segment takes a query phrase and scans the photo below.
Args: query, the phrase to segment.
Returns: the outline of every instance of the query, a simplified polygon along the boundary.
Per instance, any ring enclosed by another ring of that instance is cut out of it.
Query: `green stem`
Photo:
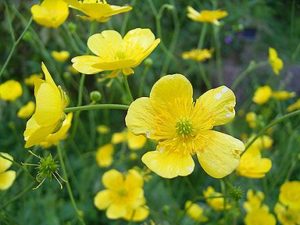
[[[205,38],[207,31],[207,23],[204,23],[202,27],[199,39],[197,46],[198,50],[199,49],[203,48],[203,46]]]
[[[91,110],[106,109],[122,110],[126,110],[130,107],[128,105],[114,104],[97,104],[93,105],[86,105],[82,106],[72,107],[65,108],[65,113],[81,111]]]
[[[126,75],[123,75],[124,80],[125,88],[128,94],[129,99],[130,97],[130,102],[134,102],[132,101],[134,100],[129,86],[128,80]]]
[[[68,177],[68,175],[63,158],[61,144],[58,144],[57,148],[59,159],[61,166],[62,169],[64,174],[64,179],[66,182],[67,189],[68,193],[69,196],[73,207],[76,213],[77,217],[79,221],[82,225],[85,225],[85,221],[84,223],[82,212],[78,209],[72,190],[72,189],[69,182]]]
[[[219,38],[219,26],[214,25],[213,28],[214,39],[215,45],[216,64],[217,68],[217,75],[218,81],[221,85],[222,84],[224,83],[224,79],[222,75],[222,68],[221,51],[221,44]]]

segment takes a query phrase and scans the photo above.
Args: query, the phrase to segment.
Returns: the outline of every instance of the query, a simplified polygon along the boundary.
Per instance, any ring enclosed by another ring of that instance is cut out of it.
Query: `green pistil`
[[[190,121],[186,119],[183,119],[179,120],[176,124],[176,128],[177,134],[184,137],[187,136],[191,135],[193,133],[193,129],[192,125]]]

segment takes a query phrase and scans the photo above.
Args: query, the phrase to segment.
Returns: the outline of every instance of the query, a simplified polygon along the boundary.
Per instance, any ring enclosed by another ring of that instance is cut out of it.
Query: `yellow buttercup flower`
[[[274,98],[278,100],[287,100],[296,96],[296,93],[295,92],[281,91],[273,91],[272,96]]]
[[[27,104],[20,108],[17,114],[18,117],[24,119],[26,119],[30,117],[34,112],[35,108],[35,103],[32,101],[28,102]]]
[[[107,4],[108,3],[104,0],[99,0],[101,1],[95,0],[85,0],[81,1],[73,0],[65,0],[70,6],[70,7],[80,11],[86,15],[87,16],[79,16],[83,19],[91,20],[95,20],[99,22],[105,22],[109,20],[112,16],[122,13],[130,11],[132,8],[131,6],[119,6]]]
[[[203,211],[204,211],[202,207],[201,207],[197,204],[196,204],[191,201],[187,201],[185,204],[186,214],[194,220],[198,222],[205,222],[209,219],[204,215]]]
[[[249,127],[254,128],[257,126],[257,116],[255,112],[248,112],[246,115],[246,120],[249,126]]]
[[[192,155],[196,154],[203,169],[211,176],[217,178],[223,177],[231,173],[238,166],[240,155],[244,150],[244,145],[240,140],[236,139],[231,136],[212,130],[214,126],[222,125],[231,121],[234,117],[235,95],[229,88],[222,86],[208,91],[198,98],[194,104],[193,99],[193,89],[191,83],[182,75],[176,74],[165,76],[158,80],[153,86],[149,97],[144,97],[136,99],[130,106],[126,118],[126,124],[129,130],[136,135],[143,134],[149,138],[158,141],[157,150],[148,152],[142,156],[142,160],[150,170],[165,178],[172,178],[178,176],[186,176],[193,172],[194,168],[194,163]]]
[[[102,146],[97,149],[96,156],[96,160],[99,167],[108,167],[112,164],[113,160],[114,147],[113,144],[105,144],[107,145]]]
[[[280,203],[276,203],[274,210],[280,223],[283,225],[296,225],[300,224],[300,210],[297,210],[289,208],[285,206]]]
[[[223,18],[227,16],[228,15],[227,11],[221,10],[203,10],[199,12],[194,9],[190,6],[187,7],[188,12],[187,16],[194,21],[206,23],[212,23],[216,25],[219,25],[219,21],[218,20]]]
[[[101,125],[97,126],[97,132],[99,132],[101,134],[106,134],[110,132],[110,128],[108,126],[104,125]]]
[[[200,62],[204,61],[211,58],[213,50],[211,49],[192,49],[194,50],[183,52],[182,54],[182,58],[185,59],[189,59],[194,60]]]
[[[247,191],[247,200],[248,201],[244,202],[243,206],[247,213],[254,211],[258,209],[262,208],[266,210],[268,210],[268,206],[264,204],[262,204],[263,199],[264,201],[264,196],[263,192],[257,191],[255,192],[251,189]]]
[[[262,86],[258,88],[257,88],[254,94],[254,96],[252,100],[257,104],[261,105],[264,104],[271,98],[272,94],[272,88],[271,90],[270,86]]]
[[[35,112],[32,117],[28,120],[24,134],[24,138],[26,142],[25,147],[27,148],[32,146],[37,145],[46,140],[48,135],[54,133],[59,130],[62,125],[65,118],[64,110],[68,103],[68,99],[64,91],[58,86],[57,87],[52,78],[45,65],[42,62],[42,69],[45,75],[45,80],[41,80],[41,79],[37,82],[35,82],[35,88],[34,92],[36,100],[36,107]]]
[[[300,100],[299,98],[296,102],[288,106],[287,111],[289,112],[294,111],[300,109]]]
[[[53,51],[52,50],[51,55],[56,61],[60,62],[64,62],[70,57],[70,53],[67,51]]]
[[[276,220],[273,214],[272,214],[265,208],[259,208],[259,209],[252,211],[246,214],[245,220],[245,225],[276,225]]]
[[[112,143],[114,144],[118,144],[123,142],[127,142],[128,144],[129,149],[133,150],[137,150],[143,148],[147,140],[147,139],[145,136],[141,135],[136,135],[129,131],[125,130],[125,131],[118,133],[114,133],[112,137]]]
[[[10,155],[6,153],[0,152],[0,190],[7,190],[13,183],[16,177],[16,172],[11,170],[7,170],[11,167],[12,163],[11,160],[13,160],[13,157]],[[2,156],[4,157],[1,157]]]
[[[51,28],[56,28],[62,24],[64,23],[64,22],[67,18],[69,14],[68,4],[62,0],[45,0],[40,4],[42,5],[34,5],[31,7],[31,11],[33,18],[34,21],[40,25]]]
[[[23,91],[21,84],[17,81],[13,80],[9,80],[1,84],[0,85],[0,100],[9,101],[14,101],[22,95]]]
[[[94,204],[99,210],[103,210],[107,209],[106,212],[107,217],[111,219],[115,219],[122,218],[126,220],[141,221],[147,218],[149,214],[149,211],[146,205],[146,201],[144,196],[143,185],[144,183],[143,178],[136,170],[132,169],[125,175],[116,170],[112,169],[105,173],[102,178],[102,182],[106,190],[98,192],[94,199]]]
[[[56,145],[61,141],[66,139],[68,135],[69,134],[67,134],[71,126],[73,115],[72,113],[67,114],[67,115],[60,128],[57,132],[49,134],[45,139],[45,140],[40,143],[39,145],[40,145],[44,148],[48,148],[54,145]]]
[[[216,192],[214,188],[210,186],[203,192],[203,194],[206,199],[207,204],[215,210],[217,211],[221,211],[224,210],[224,206],[225,206],[224,202],[224,198],[221,192]],[[227,201],[226,203],[226,209],[232,208],[231,207],[231,206]]]
[[[29,86],[34,86],[34,84],[35,82],[40,80],[42,78],[42,74],[33,74],[31,75],[27,78],[25,78],[25,84]]]
[[[286,206],[292,209],[299,210],[300,212],[300,181],[289,181],[285,183],[280,187],[279,201]]]
[[[129,31],[123,38],[119,33],[113,30],[107,30],[97,34],[92,35],[88,40],[88,48],[97,56],[89,55],[78,56],[72,59],[73,67],[80,72],[86,74],[95,74],[102,71],[113,71],[110,76],[113,77],[117,76],[121,70],[126,76],[134,73],[133,67],[134,68],[139,65],[156,47],[159,43],[161,39],[156,39],[150,29],[144,29],[138,28]]]
[[[277,75],[279,75],[279,72],[282,70],[283,66],[283,62],[278,56],[277,51],[273,48],[269,48],[269,62],[272,68],[274,73]]]

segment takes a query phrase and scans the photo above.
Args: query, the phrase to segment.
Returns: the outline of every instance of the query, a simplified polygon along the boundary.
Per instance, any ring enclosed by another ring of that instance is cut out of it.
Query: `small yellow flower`
[[[239,164],[240,153],[244,151],[244,144],[239,140],[225,134],[211,130],[215,126],[222,125],[231,121],[234,117],[235,95],[229,88],[222,86],[208,91],[198,98],[195,104],[193,101],[193,89],[191,83],[182,75],[176,74],[165,76],[158,80],[153,86],[149,97],[145,97],[139,98],[130,105],[126,118],[126,124],[129,130],[136,135],[143,134],[149,138],[158,141],[158,145],[156,151],[150,151],[143,155],[142,160],[150,170],[165,178],[172,178],[178,176],[186,176],[193,172],[195,166],[192,155],[196,154],[199,162],[204,170],[211,176],[217,178],[223,177],[231,173]]]
[[[187,7],[188,12],[187,16],[192,20],[194,21],[206,23],[212,23],[216,25],[219,25],[219,21],[218,20],[223,18],[227,16],[228,15],[227,11],[221,10],[203,10],[199,12],[194,9],[190,6]]]
[[[17,81],[13,80],[9,80],[1,84],[0,85],[0,100],[9,101],[14,101],[22,95],[23,91],[21,84]]]
[[[296,93],[295,92],[281,91],[275,91],[272,93],[272,97],[278,100],[287,100],[296,96]]]
[[[105,173],[102,178],[102,182],[106,190],[99,191],[94,199],[94,203],[96,207],[100,210],[106,210],[106,214],[109,219],[117,219],[122,218],[126,220],[141,221],[147,218],[149,214],[149,211],[146,205],[146,201],[144,196],[143,185],[144,183],[143,178],[136,170],[132,169],[125,175],[116,170],[112,169]]]
[[[264,200],[264,193],[259,191],[255,192],[251,189],[247,191],[247,200],[248,201],[244,202],[243,206],[247,213],[254,211],[258,209],[263,208],[266,210],[268,210],[268,206],[264,204],[262,204],[263,199]]]
[[[192,49],[194,50],[183,52],[182,54],[182,58],[185,59],[189,59],[194,60],[200,62],[204,61],[211,58],[213,50],[211,49]]]
[[[17,114],[18,117],[24,119],[26,119],[30,117],[34,112],[35,108],[35,103],[32,101],[28,102],[27,104],[20,108]]]
[[[90,20],[95,20],[99,22],[105,22],[109,20],[112,16],[122,13],[130,11],[132,8],[131,6],[119,6],[107,4],[108,3],[104,0],[99,0],[101,1],[95,0],[85,0],[81,1],[73,0],[65,0],[70,6],[70,7],[80,11],[86,15],[87,16],[79,16],[83,19]]]
[[[283,66],[283,62],[278,56],[277,51],[273,48],[269,48],[269,62],[272,68],[274,73],[277,75],[279,75],[279,72],[282,70]]]
[[[123,38],[119,33],[113,30],[107,30],[89,37],[87,44],[89,48],[96,56],[88,55],[79,56],[72,59],[73,67],[80,72],[86,74],[95,74],[104,71],[113,71],[109,77],[116,77],[121,70],[126,76],[134,73],[133,68],[137,67],[156,47],[159,43],[161,39],[156,39],[150,29],[144,29],[138,28],[129,31]]]
[[[249,126],[249,127],[254,128],[257,126],[257,116],[255,112],[248,112],[246,115],[246,120]]]
[[[37,145],[46,140],[48,135],[54,133],[59,130],[62,125],[65,118],[64,108],[68,105],[68,99],[64,91],[59,87],[57,87],[52,78],[45,65],[42,62],[42,69],[45,75],[45,80],[38,80],[35,84],[35,89],[36,107],[35,112],[32,116],[28,121],[24,133],[24,138],[26,142],[25,147],[27,148],[32,146]]]
[[[42,78],[42,74],[33,74],[31,75],[27,78],[25,78],[25,84],[29,86],[34,86],[34,84],[35,82],[40,80]]]
[[[56,145],[61,141],[66,139],[68,134],[67,134],[69,129],[70,129],[73,116],[73,114],[71,113],[67,114],[67,115],[60,128],[57,132],[49,134],[44,141],[43,141],[39,144],[44,148],[48,148],[54,145]]]
[[[97,132],[99,132],[101,134],[106,134],[110,132],[110,128],[108,126],[104,125],[101,125],[97,126]]]
[[[34,21],[40,25],[50,28],[56,28],[62,24],[64,23],[64,22],[67,18],[69,14],[68,4],[62,0],[45,0],[40,4],[42,5],[34,5],[31,7],[31,11],[33,18]]]
[[[7,190],[13,183],[16,177],[16,172],[11,170],[7,170],[11,167],[12,163],[11,160],[13,160],[13,157],[10,155],[6,153],[0,152],[0,190]],[[4,157],[1,157],[2,156]]]
[[[205,222],[209,219],[204,215],[203,211],[204,211],[202,207],[201,207],[197,204],[196,204],[191,201],[187,201],[185,204],[186,214],[194,220],[198,222]]]
[[[257,88],[255,92],[254,96],[252,100],[257,104],[261,105],[266,103],[271,98],[272,94],[272,89],[268,86],[262,86],[258,88]]]
[[[289,112],[294,111],[300,109],[300,100],[299,98],[296,102],[288,106],[287,111]]]
[[[127,142],[128,144],[129,149],[133,150],[137,150],[143,148],[147,140],[147,139],[145,136],[141,135],[136,135],[129,131],[126,130],[120,133],[114,133],[112,137],[112,143],[114,144],[118,144],[123,142]]]
[[[289,208],[285,206],[280,203],[276,203],[275,208],[274,210],[280,223],[283,225],[296,225],[300,224],[300,210],[297,210]]]
[[[259,209],[252,211],[246,214],[245,221],[245,225],[261,225],[259,224],[268,225],[276,225],[276,220],[274,215],[269,212],[266,208],[259,208]]]
[[[224,202],[224,198],[222,194],[220,192],[216,192],[214,188],[210,186],[203,192],[203,194],[206,199],[207,204],[215,210],[217,211],[221,211],[224,210],[224,206],[225,206]],[[232,208],[231,207],[231,206],[227,201],[226,203],[226,209]]]
[[[53,51],[52,50],[51,55],[56,61],[60,62],[64,62],[70,57],[70,53],[67,51]]]
[[[99,166],[100,167],[108,167],[112,164],[113,160],[114,146],[111,144],[107,144],[103,146],[102,146],[97,149],[96,158],[97,163]]]
[[[254,147],[260,149],[269,149],[271,148],[273,144],[273,140],[270,136],[266,135],[263,135],[256,139],[252,145],[252,147]]]
[[[286,206],[292,209],[299,210],[300,212],[300,181],[288,181],[281,186],[280,191],[279,197],[279,201]]]

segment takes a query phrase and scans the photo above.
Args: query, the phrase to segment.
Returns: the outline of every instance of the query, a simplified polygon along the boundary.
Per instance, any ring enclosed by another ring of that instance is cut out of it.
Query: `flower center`
[[[127,195],[127,190],[123,188],[124,189],[119,190],[118,192],[119,196],[123,197]]]
[[[176,124],[176,130],[177,134],[183,137],[185,137],[191,135],[193,133],[193,129],[192,124],[188,119],[183,119],[179,120]]]

